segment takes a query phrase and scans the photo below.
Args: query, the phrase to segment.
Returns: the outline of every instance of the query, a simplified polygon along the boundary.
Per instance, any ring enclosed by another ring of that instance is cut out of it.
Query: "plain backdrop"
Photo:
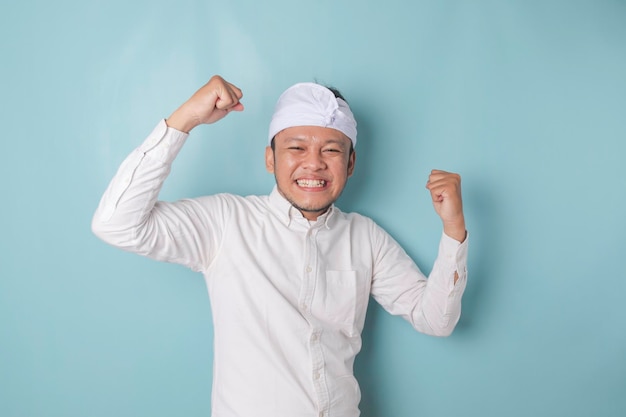
[[[269,117],[278,94],[297,81],[317,81],[338,87],[350,102],[360,126],[356,171],[338,205],[344,210],[367,214],[390,232],[428,273],[434,260],[441,229],[424,186],[431,168],[461,172],[467,221],[471,236],[468,284],[461,321],[452,337],[437,339],[414,332],[409,324],[371,304],[355,371],[362,385],[362,417],[432,417],[625,416],[626,408],[626,324],[625,295],[626,179],[623,164],[626,148],[626,2],[619,0],[574,1],[276,0],[209,1],[29,0],[3,3],[0,10],[2,152],[0,166],[0,417],[210,416],[212,337],[211,310],[202,276],[175,265],[157,263],[107,246],[91,234],[90,221],[98,200],[123,159],[157,124],[214,74],[220,74],[243,89],[246,109],[215,125],[196,129],[173,167],[160,198],[170,200],[218,192],[267,194],[274,180],[264,169],[263,154]]]

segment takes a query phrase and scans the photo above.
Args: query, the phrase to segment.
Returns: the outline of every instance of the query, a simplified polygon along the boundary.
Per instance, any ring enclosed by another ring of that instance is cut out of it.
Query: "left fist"
[[[440,170],[432,170],[427,183],[426,187],[430,192],[435,210],[442,220],[445,234],[461,242],[465,240],[466,231],[462,204],[461,179],[460,175]]]

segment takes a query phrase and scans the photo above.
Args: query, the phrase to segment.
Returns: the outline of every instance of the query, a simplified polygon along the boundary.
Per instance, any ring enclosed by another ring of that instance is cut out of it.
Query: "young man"
[[[215,335],[212,417],[357,417],[360,392],[353,374],[354,359],[361,347],[361,335],[370,294],[390,313],[403,316],[419,331],[436,336],[449,336],[460,317],[461,298],[466,282],[467,245],[459,175],[433,170],[427,184],[444,229],[437,259],[428,280],[395,241],[369,218],[353,213],[343,213],[334,205],[355,167],[356,123],[347,103],[325,87],[312,83],[295,84],[280,96],[271,122],[265,158],[268,171],[276,176],[276,186],[270,195],[242,197],[225,193],[171,203],[157,201],[159,191],[177,154],[193,127],[216,122],[232,111],[243,111],[241,90],[216,75],[166,120],[161,121],[146,141],[123,162],[105,193],[92,221],[95,234],[112,245],[163,261],[176,262],[203,273],[211,300]]]

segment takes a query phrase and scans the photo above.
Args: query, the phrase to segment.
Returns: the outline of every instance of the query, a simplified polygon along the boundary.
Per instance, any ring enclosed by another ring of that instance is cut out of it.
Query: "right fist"
[[[218,75],[215,75],[203,86],[198,90],[181,106],[167,119],[167,125],[183,132],[188,132],[198,125],[215,123],[223,118],[231,111],[243,111],[244,108],[240,100],[243,96],[241,90]]]

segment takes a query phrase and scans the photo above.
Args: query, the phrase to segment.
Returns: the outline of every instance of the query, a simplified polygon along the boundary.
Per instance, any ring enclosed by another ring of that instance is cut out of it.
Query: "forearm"
[[[467,271],[467,255],[468,237],[462,244],[446,235],[442,235],[439,246],[438,256],[428,278],[423,274],[412,260],[397,243],[386,234],[382,234],[381,244],[376,251],[380,256],[375,262],[371,291],[375,299],[390,313],[404,317],[417,330],[423,333],[436,336],[447,336],[451,334],[460,316],[462,295],[465,287]]]
[[[105,192],[95,213],[92,222],[92,229],[96,235],[106,242],[118,247],[131,250],[138,245],[137,237],[142,235],[141,228],[146,226],[146,222],[157,201],[159,192],[165,179],[169,173],[171,164],[188,135],[168,128],[162,120],[144,142],[127,157],[121,165]]]
[[[428,323],[440,323],[441,328],[436,331],[444,336],[451,334],[460,317],[462,296],[465,289],[467,277],[467,252],[468,246],[467,235],[466,232],[462,243],[445,234],[441,237],[438,256],[429,275],[426,293],[422,307],[423,315],[432,317]]]

